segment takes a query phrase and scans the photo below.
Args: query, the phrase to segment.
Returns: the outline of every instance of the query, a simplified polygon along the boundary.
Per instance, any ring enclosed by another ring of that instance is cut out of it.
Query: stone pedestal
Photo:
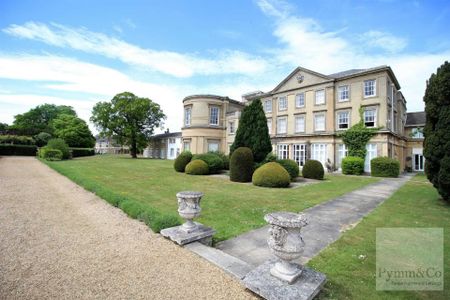
[[[187,232],[182,225],[161,230],[160,234],[170,239],[180,245],[183,245],[197,241],[203,244],[210,246],[212,243],[212,236],[217,232],[213,229],[205,226],[200,223],[194,222],[195,230]]]
[[[314,298],[320,291],[326,281],[326,276],[307,267],[303,267],[301,275],[296,281],[291,284],[286,283],[284,280],[279,279],[272,275],[270,270],[275,267],[276,261],[272,260],[267,262],[250,272],[244,277],[243,281],[246,287],[250,290],[268,300],[277,300],[281,299],[286,300],[290,299],[294,300],[309,300]]]
[[[216,233],[213,229],[205,226],[200,223],[192,221],[194,218],[200,216],[201,209],[200,206],[200,201],[204,193],[193,191],[184,191],[177,193],[178,207],[178,212],[180,216],[186,220],[186,222],[179,226],[163,229],[160,233],[164,236],[181,245],[183,245],[197,241],[208,246],[212,244],[212,236]]]

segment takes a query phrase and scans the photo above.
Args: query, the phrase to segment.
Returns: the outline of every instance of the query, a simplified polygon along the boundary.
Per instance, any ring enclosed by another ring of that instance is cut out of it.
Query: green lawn
[[[353,229],[343,234],[341,238],[330,246],[309,262],[310,266],[326,274],[328,279],[325,289],[320,295],[319,299],[450,299],[450,205],[441,201],[436,191],[423,175],[417,175]],[[375,243],[376,239],[376,229],[382,227],[437,227],[444,228],[444,276],[445,288],[444,292],[430,292],[410,291],[392,292],[376,291],[375,271],[376,261]],[[360,259],[359,255],[364,255],[365,259]]]
[[[133,159],[123,156],[110,156],[104,155],[57,162],[45,162],[50,166],[79,184],[93,190],[97,187],[105,189],[114,194],[124,196],[130,199],[154,208],[159,212],[177,215],[177,206],[176,193],[185,190],[193,190],[202,191],[205,195],[202,201],[202,215],[198,221],[217,230],[215,241],[224,240],[266,224],[262,217],[268,212],[284,210],[297,212],[371,183],[380,179],[365,177],[329,176],[321,183],[297,188],[283,189],[273,189],[257,187],[249,184],[231,182],[225,179],[208,176],[194,176],[175,172],[173,168],[173,161],[146,159]]]

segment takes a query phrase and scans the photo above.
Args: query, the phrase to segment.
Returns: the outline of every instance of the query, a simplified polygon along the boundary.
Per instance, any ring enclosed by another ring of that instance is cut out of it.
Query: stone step
[[[186,245],[184,247],[202,257],[221,268],[230,274],[241,280],[248,273],[252,270],[252,266],[245,262],[218,249],[207,246],[198,242],[194,242]]]

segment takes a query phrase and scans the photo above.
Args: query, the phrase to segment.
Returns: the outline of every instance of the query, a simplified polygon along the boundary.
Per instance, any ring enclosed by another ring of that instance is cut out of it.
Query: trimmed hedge
[[[252,183],[257,186],[266,187],[281,188],[288,187],[290,183],[290,176],[287,170],[280,164],[276,162],[270,162],[265,164],[259,168],[255,171],[252,177]]]
[[[387,157],[378,157],[371,160],[371,176],[378,177],[398,177],[400,172],[400,162],[394,159]]]
[[[35,145],[35,140],[31,137],[27,136],[11,135],[0,135],[0,144],[6,144],[25,145]]]
[[[95,149],[91,148],[70,148],[71,153],[73,158],[77,157],[94,156],[95,154]]]
[[[283,159],[285,160],[278,160],[277,162],[289,173],[291,181],[298,177],[300,172],[298,164],[293,160],[287,159]]]
[[[342,173],[348,175],[360,175],[364,173],[364,159],[360,157],[353,156],[349,156],[342,159]]]
[[[192,160],[192,153],[188,151],[185,151],[178,155],[174,162],[174,169],[178,172],[185,172],[186,165]]]
[[[217,151],[210,151],[207,153],[212,154],[213,154],[217,156],[222,160],[223,164],[223,169],[225,170],[229,170],[229,162],[230,160],[229,155],[227,155],[221,152]]]
[[[188,164],[185,169],[186,174],[195,175],[208,175],[209,173],[209,168],[207,164],[207,163],[202,160],[198,159],[195,159],[188,163]]]
[[[208,166],[210,175],[211,174],[215,174],[220,173],[220,172],[223,168],[223,161],[221,157],[216,153],[208,152],[210,153],[201,154],[197,154],[192,157],[192,160],[201,160],[205,162]]]
[[[5,144],[0,144],[0,155],[6,155],[27,156],[36,156],[37,152],[37,147],[33,145],[25,145]]]
[[[324,169],[322,165],[319,161],[315,160],[307,160],[302,170],[303,177],[306,178],[314,179],[323,180],[324,176]]]
[[[53,138],[55,139],[50,139],[47,144],[48,147],[53,149],[57,149],[61,151],[63,155],[63,159],[69,159],[70,157],[70,151],[69,147],[63,139],[59,138]]]
[[[46,146],[39,148],[38,155],[39,157],[50,161],[57,161],[62,160],[63,155],[61,151],[57,149],[53,149],[47,146]]]
[[[254,169],[254,165],[253,154],[251,149],[246,147],[238,147],[233,153],[230,160],[230,180],[236,182],[248,182],[252,181],[252,177]]]

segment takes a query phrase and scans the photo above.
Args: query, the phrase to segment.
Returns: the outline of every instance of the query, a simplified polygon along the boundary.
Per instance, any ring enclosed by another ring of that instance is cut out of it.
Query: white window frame
[[[271,113],[272,111],[272,100],[270,99],[266,100],[264,102],[264,109],[265,113]]]
[[[366,108],[364,111],[363,118],[364,116],[364,123],[366,127],[371,128],[375,128],[377,125],[377,109],[375,108]],[[370,112],[368,111],[373,112],[373,116],[369,116],[371,117],[369,120],[367,117],[367,112]],[[373,117],[373,126],[367,126],[366,123],[370,123],[370,121]]]
[[[186,107],[185,110],[185,126],[189,126],[191,125],[192,109],[191,107]]]
[[[191,147],[190,148],[191,142],[192,141],[184,141],[183,144],[183,151],[190,151]]]
[[[307,153],[307,145],[305,144],[294,144],[293,147],[293,160],[296,161],[299,167],[303,167],[306,161]]]
[[[315,105],[322,105],[326,104],[326,100],[325,89],[315,90]],[[318,96],[322,94],[323,92],[323,97],[320,97]],[[318,101],[319,99],[320,101],[320,102]]]
[[[296,108],[301,108],[305,107],[305,93],[303,92],[301,93],[296,94],[295,98]]]
[[[377,84],[376,79],[369,79],[371,80],[366,80],[365,79],[363,88],[364,98],[376,97],[376,86]],[[373,84],[371,87],[370,84],[373,83]],[[368,93],[368,92],[372,92],[373,93]]]
[[[348,111],[341,111],[337,112],[337,130],[345,130],[349,128],[350,126],[350,112]],[[341,118],[341,115],[343,115],[345,114],[347,115],[346,118]],[[342,127],[339,127],[344,124],[345,124],[348,126],[340,128]],[[342,122],[345,120],[346,120],[346,122]]]
[[[234,128],[235,121],[229,121],[229,134],[235,134],[235,126]]]
[[[327,161],[327,144],[316,143],[312,143],[314,144],[311,144],[311,159],[316,160],[317,160],[322,163],[322,165],[324,168],[325,170],[325,165]]]
[[[314,115],[314,131],[326,131],[326,118],[325,113],[319,113]],[[317,124],[318,125],[317,121],[318,117],[323,117],[323,129],[319,128],[318,128]]]
[[[218,141],[209,141],[207,142],[208,152],[213,151],[215,152],[220,150],[220,142]],[[214,150],[211,146],[213,145],[217,145],[217,147],[214,147]]]
[[[295,131],[296,133],[300,133],[305,132],[305,125],[306,127],[305,120],[305,115],[296,115],[295,118]],[[303,120],[302,123],[302,126],[299,126],[301,123],[299,125],[298,121],[300,120]]]
[[[210,106],[209,112],[210,110],[209,121],[209,125],[219,126],[220,112],[220,107],[216,106]],[[213,112],[216,110],[216,113]]]
[[[421,127],[414,127],[416,128],[412,128],[411,134],[412,133],[411,137],[415,139],[419,139],[424,138],[423,129],[421,130],[423,131],[419,131],[419,128]]]
[[[272,123],[272,119],[270,118],[271,119],[267,119],[268,132],[270,136],[271,133],[272,135],[272,128],[273,124]]]
[[[278,117],[277,120],[277,134],[287,134],[287,128],[288,130],[287,126],[288,127],[287,117]],[[280,121],[282,121],[283,119],[285,123],[284,130],[285,131],[281,131],[282,127],[280,125]]]
[[[277,147],[277,158],[280,159],[288,159],[289,157],[289,145],[287,144],[278,144]]]
[[[373,143],[368,143],[370,144],[366,144],[366,149],[365,166],[364,171],[367,172],[371,172],[371,165],[370,163],[372,159],[377,157],[378,155],[378,148],[377,144]]]
[[[350,97],[350,90],[349,85],[343,85],[338,87],[338,102],[344,102],[349,101]]]
[[[287,96],[280,96],[278,99],[278,111],[283,111],[287,110],[288,106],[287,100]]]
[[[348,149],[346,145],[344,144],[338,144],[337,153],[337,165],[339,169],[341,169],[342,163],[342,159],[348,156]]]

